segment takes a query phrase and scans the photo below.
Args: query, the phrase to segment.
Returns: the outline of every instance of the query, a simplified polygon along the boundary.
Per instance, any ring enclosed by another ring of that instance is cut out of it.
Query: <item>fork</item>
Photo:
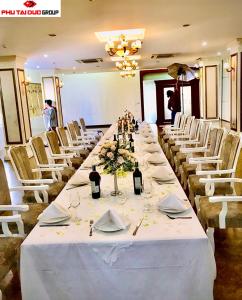
[[[172,217],[168,215],[166,215],[168,218],[173,220],[178,219],[192,219],[192,217],[190,216],[184,217],[186,216],[182,217],[183,216],[179,217]]]
[[[90,228],[89,236],[92,236],[93,229],[93,225],[94,221],[92,220],[91,219],[89,224]]]

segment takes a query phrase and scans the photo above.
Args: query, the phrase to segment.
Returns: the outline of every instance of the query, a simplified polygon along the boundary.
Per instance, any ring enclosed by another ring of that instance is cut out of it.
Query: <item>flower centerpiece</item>
[[[119,190],[118,191],[117,180],[117,175],[124,175],[126,172],[133,171],[135,163],[135,158],[133,154],[127,149],[125,144],[120,144],[120,142],[118,141],[108,141],[102,145],[99,155],[100,163],[102,165],[104,165],[104,173],[109,174],[113,174],[114,176],[114,192],[112,192],[112,195],[117,195],[121,194]]]

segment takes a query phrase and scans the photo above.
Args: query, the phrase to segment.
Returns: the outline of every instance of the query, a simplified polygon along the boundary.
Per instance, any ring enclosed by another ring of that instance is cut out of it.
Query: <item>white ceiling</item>
[[[228,44],[235,39],[242,36],[242,0],[135,0],[124,0],[120,1],[110,0],[95,0],[91,2],[87,0],[62,0],[62,18],[0,18],[0,55],[15,55],[27,58],[27,67],[34,68],[38,65],[41,69],[56,68],[63,70],[71,70],[74,66],[79,72],[107,71],[114,70],[114,64],[104,50],[104,44],[100,43],[96,37],[95,32],[102,31],[139,28],[145,28],[145,39],[140,53],[142,57],[140,64],[141,68],[154,68],[165,67],[173,62],[188,63],[194,63],[196,58],[216,55],[218,51],[225,53]],[[84,59],[99,57],[104,59],[103,63],[87,65],[75,63],[76,59]],[[158,53],[177,53],[177,57],[170,59],[152,60],[150,55]],[[47,35],[51,33],[57,33],[56,37],[52,38]],[[191,27],[183,28],[182,24],[190,23]],[[200,46],[204,40],[209,44],[205,47]],[[1,45],[8,46],[5,50]],[[42,56],[48,54],[47,59]]]

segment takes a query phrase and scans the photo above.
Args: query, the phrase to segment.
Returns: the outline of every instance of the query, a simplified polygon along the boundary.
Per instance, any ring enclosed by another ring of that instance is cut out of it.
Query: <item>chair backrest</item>
[[[179,128],[183,130],[185,129],[187,118],[188,116],[184,114],[182,115],[181,116]]]
[[[179,127],[180,122],[181,118],[181,114],[182,116],[181,112],[177,112],[174,119],[174,127]]]
[[[79,125],[77,121],[74,121],[72,122],[75,130],[75,132],[77,136],[81,136],[82,135]]]
[[[75,132],[74,124],[72,123],[67,123],[67,127],[69,135],[72,141],[78,140],[77,139],[76,130]]]
[[[80,118],[80,125],[83,132],[87,131],[86,130],[86,127],[84,118]]]
[[[209,152],[206,154],[209,156],[213,156],[215,155],[215,151],[217,139],[218,128],[211,128],[208,139],[208,144]]]
[[[184,129],[185,134],[188,134],[189,135],[191,131],[191,129],[192,123],[195,118],[194,116],[188,116],[186,121],[185,130]]]
[[[242,178],[242,149],[240,149],[240,151],[236,167],[235,176],[237,178]],[[242,183],[235,183],[234,186],[236,194],[236,195],[241,196],[242,194]]]
[[[213,155],[215,156],[219,156],[221,152],[222,144],[223,139],[224,139],[227,134],[227,133],[223,128],[219,128],[217,131],[216,141],[215,150],[214,148],[214,153]]]
[[[66,131],[64,127],[57,127],[56,129],[60,142],[62,146],[69,146],[69,143]]]
[[[236,166],[239,153],[238,151],[240,143],[240,138],[239,134],[237,134],[229,133],[225,138],[222,146],[220,158],[221,158],[222,162],[220,169],[224,170],[228,169],[232,169]]]
[[[204,147],[205,145],[205,148],[208,144],[208,139],[211,126],[211,123],[205,122],[204,121],[200,128],[199,138],[200,146]]]
[[[15,172],[18,179],[21,180],[26,180],[37,179],[41,178],[41,174],[38,172],[33,173],[32,170],[29,157],[25,146],[19,145],[21,146],[18,146],[10,147],[9,152],[9,156]],[[35,166],[32,167],[36,167],[38,165],[35,161]]]
[[[10,205],[11,203],[11,199],[8,184],[6,175],[3,163],[1,159],[0,160],[0,178],[1,176],[0,185],[0,205]],[[0,214],[1,216],[1,211]]]
[[[32,137],[30,140],[30,144],[36,159],[37,160],[39,164],[47,164],[49,163],[45,147],[44,143],[41,137],[37,136],[36,137]]]
[[[45,133],[46,135],[46,139],[47,137],[48,144],[53,155],[54,154],[61,154],[61,150],[60,149],[58,137],[56,132],[54,131],[49,131]]]
[[[197,119],[194,118],[191,125],[190,135],[192,140],[197,138],[197,133],[200,122],[200,121],[201,120]]]

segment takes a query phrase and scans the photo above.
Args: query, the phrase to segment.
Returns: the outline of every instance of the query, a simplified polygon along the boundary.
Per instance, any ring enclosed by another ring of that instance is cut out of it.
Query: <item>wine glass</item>
[[[144,185],[143,196],[145,200],[144,205],[144,212],[151,212],[152,210],[152,206],[149,200],[150,200],[151,197],[152,199],[153,187],[152,179],[148,177],[146,177],[144,181]]]

